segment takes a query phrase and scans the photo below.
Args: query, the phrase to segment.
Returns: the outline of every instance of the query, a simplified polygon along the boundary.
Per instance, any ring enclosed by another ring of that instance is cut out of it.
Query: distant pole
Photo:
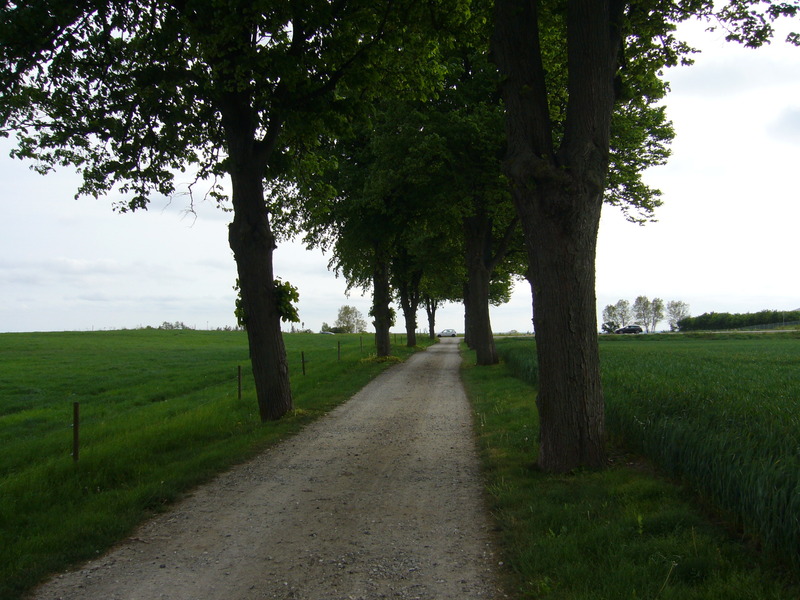
[[[77,463],[79,459],[79,402],[74,402],[73,405],[73,462]]]
[[[241,400],[242,398],[242,369],[241,365],[238,365],[237,373],[238,389],[238,399]]]

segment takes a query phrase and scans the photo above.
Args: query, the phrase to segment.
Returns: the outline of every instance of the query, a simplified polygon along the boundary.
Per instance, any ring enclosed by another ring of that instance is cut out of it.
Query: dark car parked
[[[616,334],[638,334],[643,332],[642,326],[636,325],[629,325],[616,330],[615,331]]]

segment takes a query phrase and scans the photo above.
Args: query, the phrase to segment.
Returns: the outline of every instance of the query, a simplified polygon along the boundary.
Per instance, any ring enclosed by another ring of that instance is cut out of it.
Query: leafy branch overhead
[[[432,55],[435,43],[407,36],[409,28],[400,23],[400,14],[417,15],[404,2],[267,2],[57,2],[37,0],[4,7],[0,28],[3,94],[0,103],[0,131],[17,136],[16,156],[34,160],[43,173],[57,166],[77,166],[84,178],[78,194],[100,196],[116,188],[128,197],[118,205],[123,210],[146,207],[150,194],[174,194],[176,172],[195,170],[199,179],[228,174],[230,156],[238,150],[229,144],[231,131],[242,126],[250,131],[269,178],[284,174],[290,163],[284,158],[325,130],[346,124],[349,115],[369,98],[362,91],[377,92],[379,79],[388,76],[374,65],[378,45],[402,45],[406,54]],[[391,78],[401,81],[403,74],[395,71]]]

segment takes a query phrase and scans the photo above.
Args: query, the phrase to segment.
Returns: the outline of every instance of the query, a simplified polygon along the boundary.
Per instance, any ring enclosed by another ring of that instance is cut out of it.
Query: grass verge
[[[393,362],[372,360],[372,336],[330,336],[295,334],[285,336],[295,410],[276,423],[259,423],[245,333],[225,332],[137,330],[109,332],[0,335],[0,495],[0,599],[16,600],[45,576],[102,553],[145,518],[171,503],[192,487],[291,434],[344,401]],[[80,402],[80,458],[76,464],[72,458],[72,402]],[[401,359],[415,351],[398,344],[392,350]],[[244,376],[242,398],[238,397],[237,369],[241,365]]]
[[[535,470],[538,422],[534,403],[535,388],[514,376],[505,364],[489,367],[475,367],[473,353],[466,352],[462,377],[472,403],[491,509],[499,530],[511,597],[568,600],[613,600],[641,598],[662,600],[729,599],[792,599],[800,597],[800,590],[787,573],[770,565],[762,554],[733,537],[730,531],[698,508],[693,495],[659,475],[639,458],[618,453],[609,469],[598,472],[581,471],[568,475],[547,475]]]
[[[796,398],[800,385],[800,371],[791,367],[800,361],[800,337],[795,333],[765,334],[714,334],[601,336],[600,352],[606,403],[606,424],[609,435],[620,444],[651,459],[662,471],[687,483],[727,514],[727,518],[779,558],[800,570],[800,459],[800,410]],[[499,340],[497,350],[516,376],[535,386],[538,377],[533,339]]]

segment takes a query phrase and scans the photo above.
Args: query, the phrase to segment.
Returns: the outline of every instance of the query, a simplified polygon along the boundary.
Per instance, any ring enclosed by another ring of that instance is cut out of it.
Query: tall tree
[[[649,331],[654,332],[656,331],[658,323],[664,319],[664,311],[665,307],[664,302],[661,298],[654,298],[650,304],[650,314],[648,319],[649,325]]]
[[[392,282],[403,313],[408,348],[416,346],[417,312],[422,298],[421,283],[424,272],[423,264],[410,252],[408,247],[398,247],[395,252],[392,263]]]
[[[436,336],[436,311],[447,302],[460,300],[463,287],[464,273],[460,240],[450,236],[441,236],[437,240],[442,243],[436,245],[436,253],[430,257],[430,265],[439,265],[438,268],[426,270],[420,283],[423,304],[425,308],[428,324],[429,337],[433,340]]]
[[[683,301],[676,301],[672,300],[667,302],[667,317],[669,326],[671,331],[675,331],[679,329],[679,322],[684,319],[690,316],[690,309],[688,304]]]
[[[600,379],[597,340],[595,286],[595,256],[602,200],[652,210],[657,195],[640,181],[641,169],[665,160],[664,143],[672,136],[662,113],[654,103],[666,93],[657,75],[665,66],[677,64],[688,49],[674,38],[674,23],[695,15],[709,15],[715,10],[711,0],[495,0],[494,59],[504,76],[503,91],[507,114],[508,155],[506,169],[514,188],[515,205],[525,234],[536,301],[535,319],[539,370],[538,410],[540,419],[539,465],[546,471],[564,472],[579,466],[604,465],[604,401]],[[775,4],[743,0],[732,0],[719,13],[736,37],[754,46],[770,38],[769,19],[799,10],[796,2]]]
[[[345,305],[339,308],[337,319],[333,326],[343,333],[356,333],[363,332],[366,328],[366,322],[363,318],[362,314],[353,306]]]
[[[391,304],[391,262],[398,231],[394,210],[398,205],[381,190],[375,192],[371,175],[374,158],[371,138],[372,122],[357,121],[350,135],[338,139],[322,138],[313,156],[319,157],[320,178],[297,178],[293,186],[288,186],[299,208],[298,219],[304,231],[304,241],[309,245],[331,253],[329,267],[345,278],[348,288],[372,289],[373,301],[370,313],[376,333],[376,350],[378,356],[388,356],[391,352],[390,328],[394,324],[395,314]]]
[[[502,172],[501,161],[505,148],[501,106],[498,98],[496,69],[488,62],[486,50],[464,43],[447,55],[443,86],[435,98],[423,103],[407,104],[395,108],[396,119],[403,124],[404,137],[393,136],[381,162],[383,171],[390,174],[391,187],[398,187],[422,200],[420,210],[426,225],[416,221],[412,227],[437,232],[434,238],[458,238],[466,277],[463,287],[466,342],[475,350],[478,364],[494,364],[498,360],[493,338],[489,310],[492,287],[502,280],[510,286],[510,279],[496,276],[508,262],[509,253],[521,245],[521,232],[511,202],[507,181]],[[422,263],[441,271],[449,269],[447,265],[429,262],[430,253]]]
[[[617,309],[615,305],[608,305],[603,309],[602,316],[603,321],[602,330],[607,333],[614,333],[615,330],[620,327],[620,320],[617,313]]]
[[[629,324],[633,319],[633,312],[629,301],[624,299],[619,299],[615,305],[616,313],[618,320],[621,328]]]
[[[647,296],[639,296],[633,301],[632,309],[635,320],[645,328],[649,333],[652,310],[652,304]]]
[[[290,164],[286,157],[312,143],[321,132],[340,122],[382,80],[406,76],[398,68],[380,69],[377,58],[397,60],[399,47],[411,54],[415,43],[399,37],[408,25],[422,20],[413,3],[391,0],[333,2],[314,0],[306,2],[219,0],[119,2],[114,0],[72,1],[33,0],[23,3],[4,3],[0,18],[0,132],[17,132],[17,156],[35,160],[43,173],[57,165],[74,165],[84,174],[79,193],[98,196],[116,189],[127,197],[117,205],[123,211],[145,208],[152,193],[172,195],[176,171],[195,169],[199,178],[230,176],[234,217],[228,238],[236,260],[261,419],[277,419],[291,408],[292,402],[272,261],[276,240],[264,198],[264,181],[283,175]],[[414,42],[428,50],[434,43],[418,35]]]

